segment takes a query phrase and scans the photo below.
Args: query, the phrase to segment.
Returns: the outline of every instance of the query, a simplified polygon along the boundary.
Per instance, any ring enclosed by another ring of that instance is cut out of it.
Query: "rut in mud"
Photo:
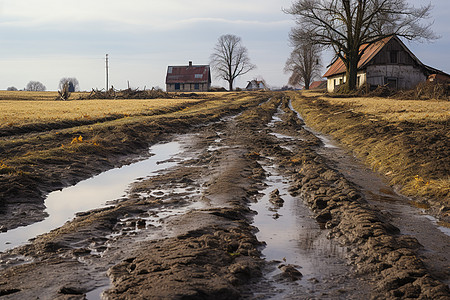
[[[286,299],[306,299],[419,298],[445,299],[449,297],[448,287],[435,278],[445,281],[449,276],[432,261],[443,257],[428,257],[424,262],[418,252],[428,248],[412,237],[403,235],[382,212],[367,202],[364,190],[338,171],[340,167],[323,153],[323,142],[308,130],[289,105],[289,98],[275,97],[259,106],[248,109],[240,115],[196,128],[192,133],[177,138],[183,149],[177,156],[177,164],[158,173],[139,179],[131,185],[125,197],[112,199],[111,205],[79,214],[74,220],[47,234],[39,236],[29,244],[1,254],[0,299],[97,299],[101,296],[107,299],[261,299],[282,297]]]

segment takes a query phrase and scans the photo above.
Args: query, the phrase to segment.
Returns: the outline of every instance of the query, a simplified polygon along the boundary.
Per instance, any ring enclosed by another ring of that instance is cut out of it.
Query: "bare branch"
[[[292,73],[289,79],[289,84],[293,86],[297,86],[304,83],[305,89],[309,89],[310,85],[314,79],[320,77],[321,63],[320,52],[320,47],[304,39],[302,43],[296,43],[295,41],[291,41],[295,48],[294,48],[286,62],[284,70],[287,73]]]

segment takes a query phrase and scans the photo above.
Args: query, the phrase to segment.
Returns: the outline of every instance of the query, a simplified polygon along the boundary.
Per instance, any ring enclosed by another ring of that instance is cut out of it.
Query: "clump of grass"
[[[10,174],[15,172],[16,171],[15,168],[12,167],[6,164],[1,161],[0,162],[0,175],[3,174]]]

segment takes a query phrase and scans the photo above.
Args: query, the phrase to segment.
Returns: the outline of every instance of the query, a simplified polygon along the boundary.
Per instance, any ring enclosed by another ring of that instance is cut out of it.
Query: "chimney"
[[[189,67],[192,67],[192,61],[189,61]]]

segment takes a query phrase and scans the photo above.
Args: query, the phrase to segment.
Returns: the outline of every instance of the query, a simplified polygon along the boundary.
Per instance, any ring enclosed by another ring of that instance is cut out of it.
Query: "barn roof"
[[[322,89],[326,88],[327,83],[326,79],[325,81],[315,81],[310,84],[309,89]]]
[[[360,52],[367,47],[359,62],[358,63],[358,70],[363,69],[391,40],[395,39],[404,49],[419,65],[424,66],[417,58],[403,43],[397,36],[393,35],[371,44],[367,48],[368,44],[364,44],[360,46]],[[339,58],[333,62],[331,66],[328,70],[322,77],[329,77],[334,75],[341,74],[346,72],[346,68],[344,62]]]
[[[183,66],[168,66],[166,80],[166,84],[183,83],[211,83],[210,69],[209,65],[193,65],[189,61],[189,65]]]

